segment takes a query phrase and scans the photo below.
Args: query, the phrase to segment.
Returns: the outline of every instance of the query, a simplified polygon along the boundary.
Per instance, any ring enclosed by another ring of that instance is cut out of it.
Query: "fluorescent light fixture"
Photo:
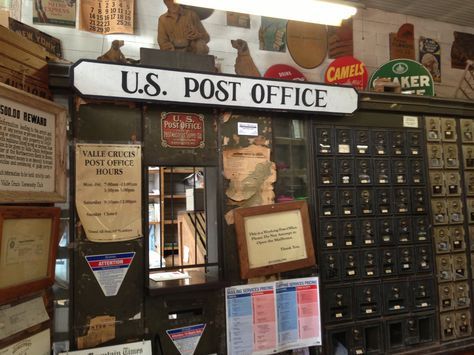
[[[238,12],[248,14],[306,22],[340,26],[341,21],[355,15],[357,11],[356,7],[336,2],[313,0],[214,0],[175,0],[177,3],[185,5],[208,8],[225,11]]]

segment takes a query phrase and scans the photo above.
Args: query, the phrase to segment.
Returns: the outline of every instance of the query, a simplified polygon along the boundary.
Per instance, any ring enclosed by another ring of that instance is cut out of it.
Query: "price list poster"
[[[115,33],[130,34],[134,34],[134,0],[82,0],[80,4],[80,29],[85,31],[102,34],[111,34]]]

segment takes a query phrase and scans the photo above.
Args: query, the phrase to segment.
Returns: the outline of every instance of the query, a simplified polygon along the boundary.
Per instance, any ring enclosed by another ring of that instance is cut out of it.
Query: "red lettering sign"
[[[282,80],[306,81],[304,75],[298,70],[288,65],[284,64],[276,64],[267,69],[264,75],[265,78],[272,78]]]
[[[346,84],[354,86],[357,90],[363,90],[366,88],[368,80],[368,72],[364,64],[355,58],[350,56],[346,56],[337,59],[332,62],[327,69],[325,75],[325,82],[331,84]]]
[[[174,148],[204,148],[204,116],[190,113],[164,112],[161,118],[161,139],[163,147]]]

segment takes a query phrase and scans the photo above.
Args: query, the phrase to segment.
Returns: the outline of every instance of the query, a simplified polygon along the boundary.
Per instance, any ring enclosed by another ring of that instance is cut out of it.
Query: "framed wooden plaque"
[[[312,266],[315,264],[315,259],[307,204],[304,200],[291,202],[245,208],[234,209],[234,214],[240,264],[241,278],[247,278],[271,274]]]
[[[66,126],[66,109],[52,102],[0,83],[0,203],[51,202],[62,202],[66,200],[66,149],[67,145]]]
[[[9,207],[0,207],[0,304],[18,297],[45,289],[53,284],[57,249],[58,245],[60,209],[53,207]]]

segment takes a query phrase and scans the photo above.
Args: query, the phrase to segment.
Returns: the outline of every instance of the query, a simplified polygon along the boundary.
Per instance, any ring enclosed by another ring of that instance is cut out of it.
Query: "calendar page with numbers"
[[[85,31],[103,34],[121,33],[128,34],[134,34],[134,0],[82,0],[80,6],[80,29]]]

